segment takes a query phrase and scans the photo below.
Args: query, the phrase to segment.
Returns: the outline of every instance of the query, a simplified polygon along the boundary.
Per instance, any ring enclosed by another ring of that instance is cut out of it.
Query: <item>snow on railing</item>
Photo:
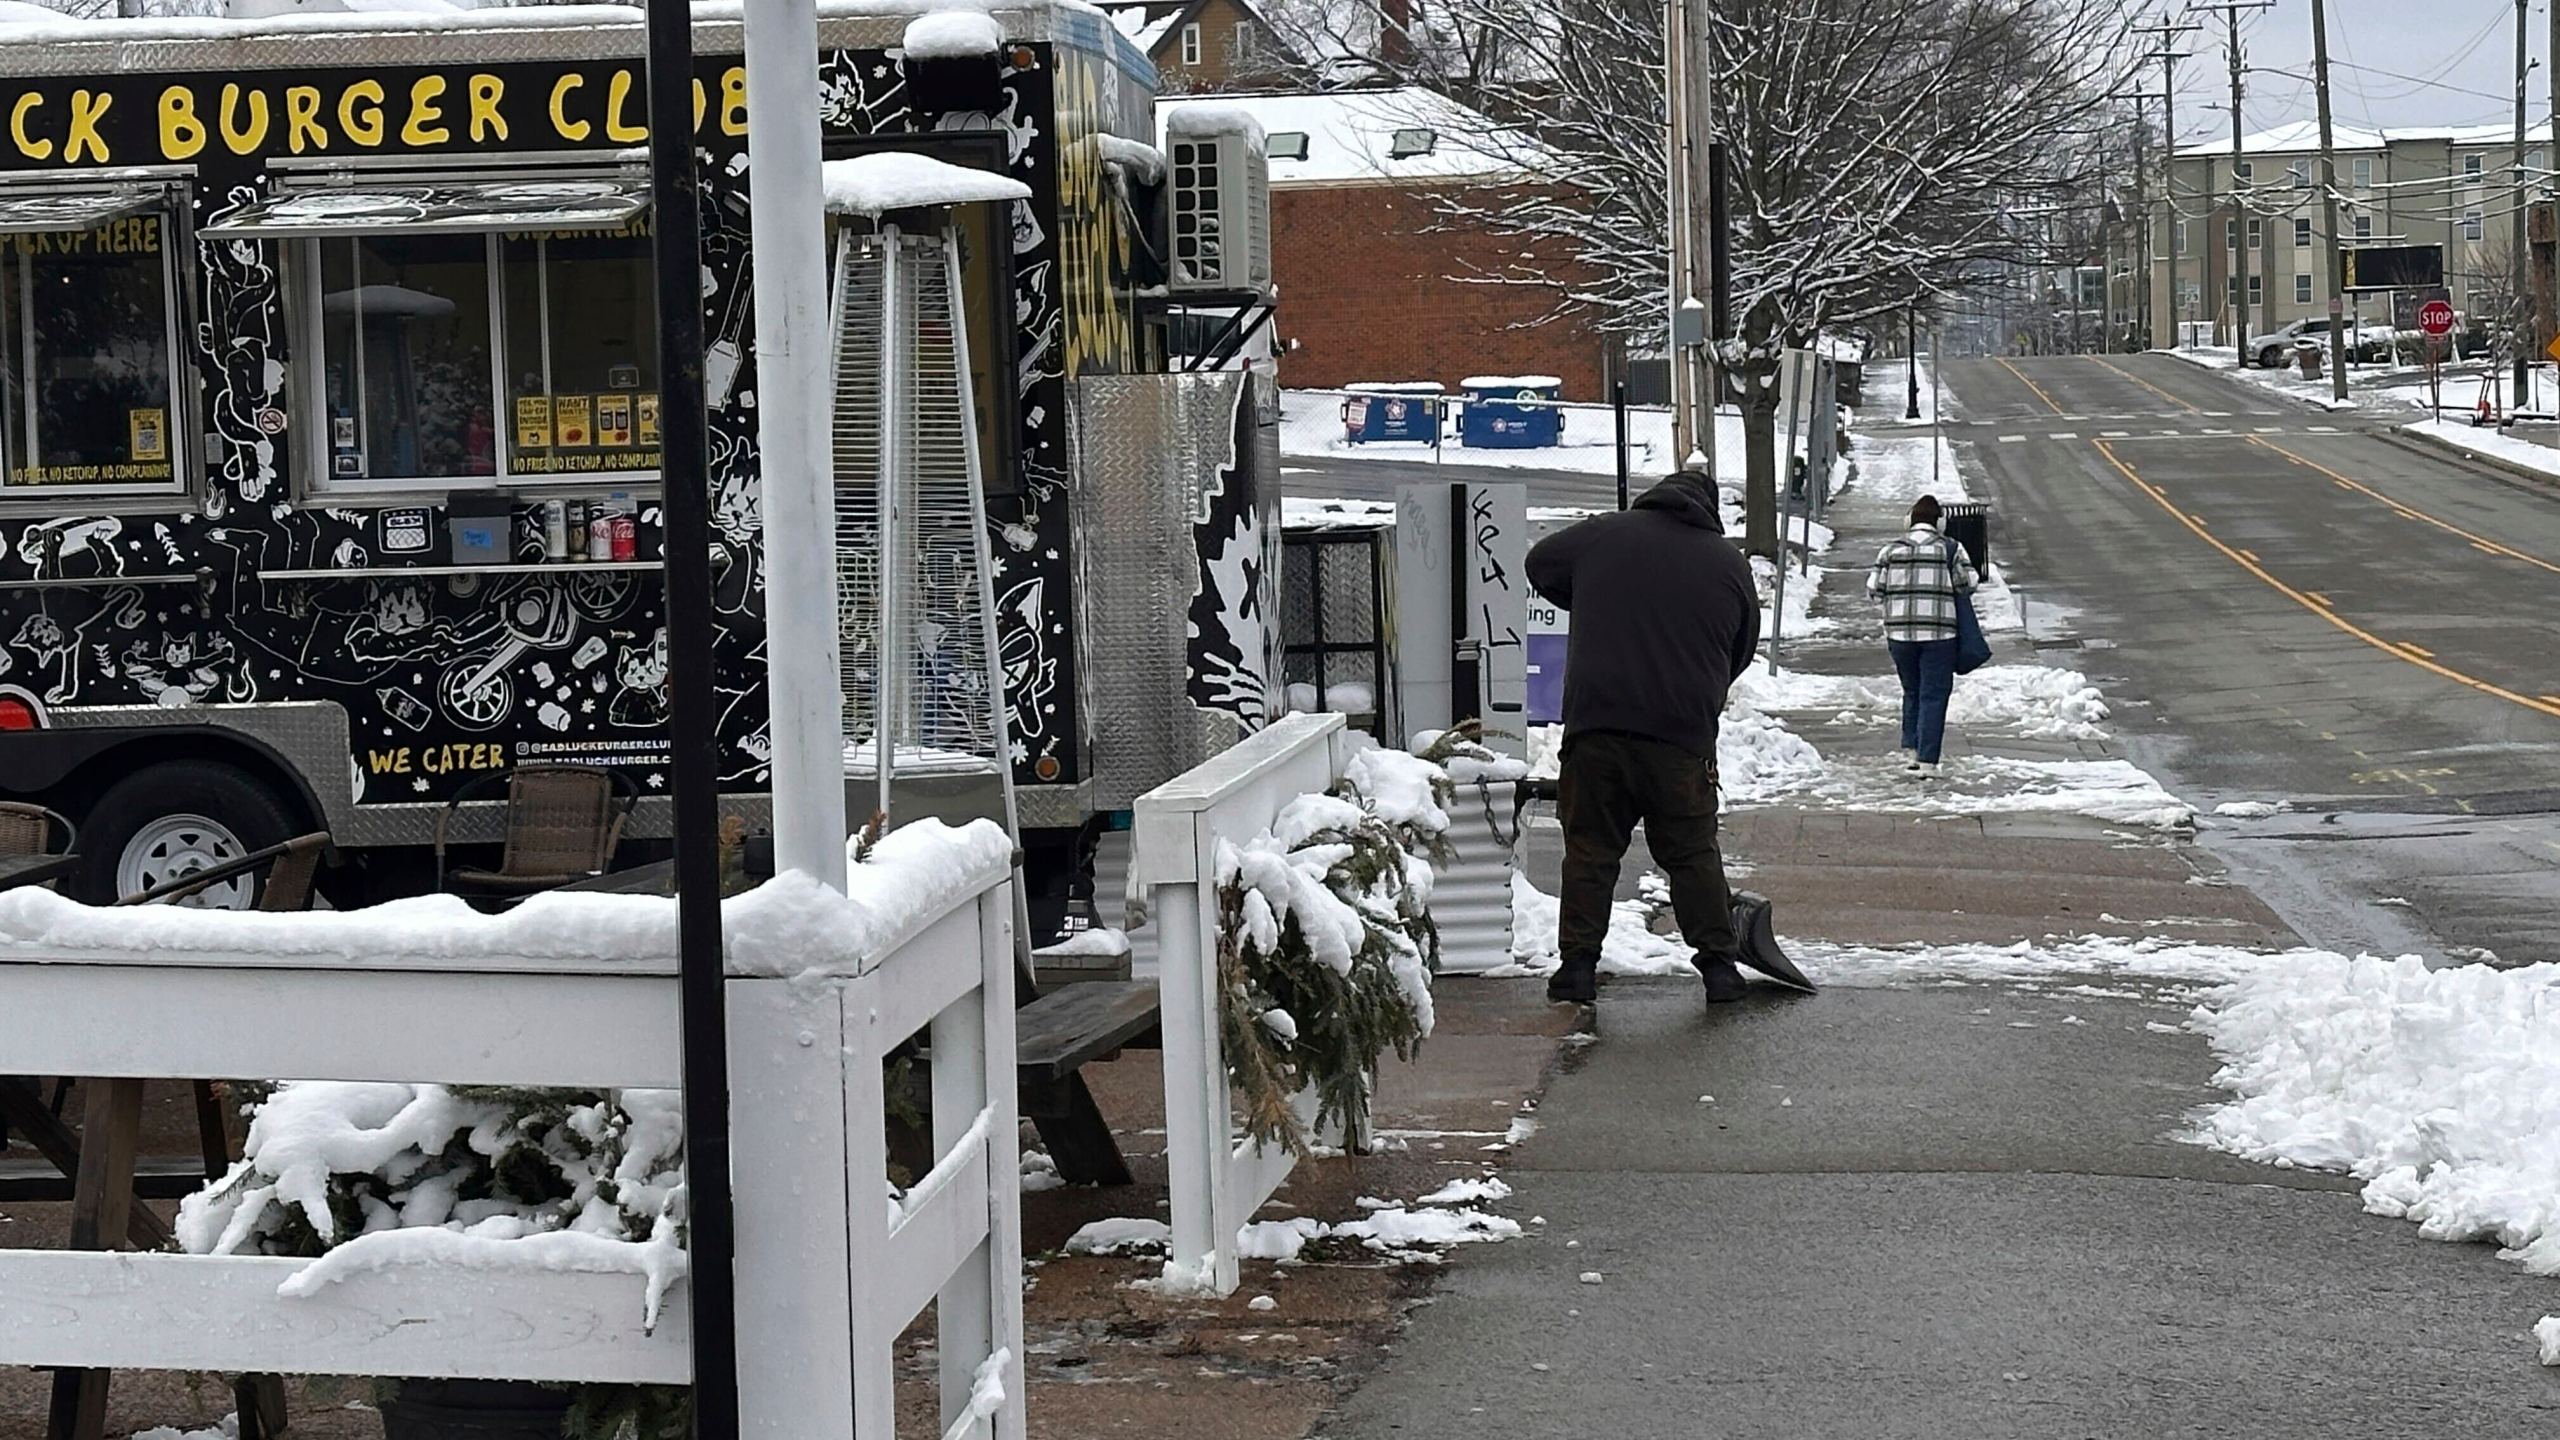
[[[787,875],[725,905],[741,1414],[748,1433],[840,1440],[893,1440],[893,1346],[913,1317],[937,1300],[944,1425],[948,1434],[1017,1437],[1024,1433],[1010,847],[992,826],[953,831],[918,821],[853,868],[852,899]],[[0,900],[0,1051],[16,1072],[142,1080],[238,1076],[627,1090],[680,1084],[673,901],[624,896],[540,896],[506,916],[483,916],[434,900],[311,916],[87,907],[24,889]],[[0,1250],[0,1365],[682,1384],[691,1371],[689,1288],[663,1264],[603,1263],[588,1246],[527,1245],[520,1263],[494,1238],[471,1247],[466,1266],[451,1243],[380,1247],[364,1266],[276,1256]],[[887,1190],[885,1058],[918,1030],[930,1030],[935,1165],[900,1201]]]
[[[1269,830],[1281,811],[1301,796],[1324,793],[1341,777],[1352,747],[1341,714],[1321,713],[1288,716],[1135,801],[1131,883],[1151,890],[1150,912],[1158,926],[1171,1228],[1166,1288],[1226,1294],[1240,1283],[1238,1232],[1289,1175],[1295,1160],[1284,1148],[1239,1139],[1220,1027],[1220,989],[1215,971],[1220,927],[1215,884],[1220,846],[1238,846]]]

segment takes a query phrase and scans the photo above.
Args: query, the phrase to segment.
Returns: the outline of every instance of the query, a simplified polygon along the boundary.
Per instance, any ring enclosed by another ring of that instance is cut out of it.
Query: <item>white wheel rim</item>
[[[116,888],[118,896],[130,896],[245,855],[246,847],[227,826],[198,814],[165,815],[145,824],[126,845],[117,863]],[[191,906],[243,910],[255,903],[253,877],[243,876],[217,884],[177,903]]]

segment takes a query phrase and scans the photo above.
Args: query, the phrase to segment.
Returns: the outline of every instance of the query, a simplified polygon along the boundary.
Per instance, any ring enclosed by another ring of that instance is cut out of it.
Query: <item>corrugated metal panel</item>
[[[1511,963],[1511,879],[1519,828],[1516,817],[1517,785],[1512,782],[1460,785],[1451,807],[1452,839],[1459,859],[1437,872],[1431,908],[1442,941],[1441,974],[1479,974]]]

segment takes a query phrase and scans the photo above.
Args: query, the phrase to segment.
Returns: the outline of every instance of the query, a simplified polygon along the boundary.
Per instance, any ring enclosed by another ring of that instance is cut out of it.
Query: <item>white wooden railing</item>
[[[1216,958],[1219,922],[1215,895],[1216,851],[1221,841],[1238,846],[1269,830],[1281,810],[1302,795],[1326,791],[1339,779],[1350,752],[1341,714],[1293,714],[1136,800],[1131,883],[1147,893],[1158,937],[1172,1237],[1166,1279],[1172,1285],[1226,1295],[1239,1284],[1238,1231],[1287,1178],[1295,1159],[1279,1147],[1239,1141],[1220,1033]]]
[[[937,1301],[943,1430],[952,1437],[1024,1435],[1011,884],[1000,879],[918,923],[850,975],[727,980],[740,1386],[745,1434],[794,1440],[894,1440],[893,1345],[924,1305]],[[152,1079],[233,1076],[614,1088],[680,1085],[677,984],[672,963],[599,963],[528,956],[467,967],[393,954],[355,964],[231,954],[60,953],[0,944],[0,1053],[13,1073]],[[397,1266],[349,1276],[305,1296],[279,1297],[277,1286],[311,1262],[284,1258],[0,1250],[0,1365],[682,1384],[690,1379],[688,1288],[675,1285],[653,1329],[643,1329],[645,1281],[637,1275]],[[882,1059],[902,1039],[930,1027],[936,1166],[901,1199],[888,1194]]]

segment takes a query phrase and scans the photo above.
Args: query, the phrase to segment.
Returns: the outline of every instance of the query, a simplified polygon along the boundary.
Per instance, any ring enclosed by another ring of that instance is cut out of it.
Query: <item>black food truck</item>
[[[464,786],[528,760],[614,767],[638,795],[627,836],[664,844],[666,667],[657,554],[658,404],[640,11],[616,6],[0,25],[0,798],[49,805],[78,826],[75,894],[101,901],[315,828],[335,840],[323,891],[341,905],[424,889],[423,847]],[[1023,180],[1032,198],[945,219],[961,236],[1005,680],[1037,928],[1052,931],[1101,831],[1136,793],[1269,719],[1280,545],[1270,378],[1163,356],[1174,309],[1268,302],[1268,239],[1258,135],[1211,126],[1155,149],[1152,66],[1099,13],[1072,3],[997,10],[1003,42],[976,77],[906,61],[901,38],[918,11],[820,8],[820,106],[829,158],[904,147]],[[754,825],[768,802],[746,110],[737,7],[696,7],[695,137],[699,145],[723,802]],[[496,834],[489,805],[450,816],[468,834]]]

